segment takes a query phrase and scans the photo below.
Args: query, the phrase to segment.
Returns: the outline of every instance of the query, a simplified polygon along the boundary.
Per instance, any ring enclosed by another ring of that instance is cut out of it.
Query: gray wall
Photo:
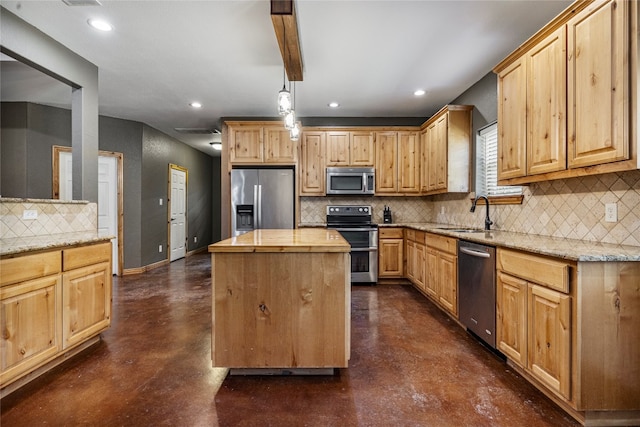
[[[169,164],[173,163],[188,170],[187,204],[188,211],[187,240],[187,250],[190,251],[208,245],[212,235],[212,178],[211,157],[184,144],[151,127],[144,124],[142,146],[142,193],[141,206],[143,214],[142,231],[142,263],[148,265],[167,258],[167,230],[168,206],[167,201]],[[158,252],[158,245],[164,245],[163,253]],[[193,243],[194,236],[198,236],[198,243]],[[163,206],[159,204],[159,198],[163,198]]]
[[[98,154],[98,68],[63,45],[22,20],[4,8],[1,8],[0,19],[0,50],[26,64],[47,74],[72,87],[72,110],[73,118],[71,139],[73,147],[74,170],[73,193],[75,200],[86,200],[97,202],[98,184],[97,160]]]
[[[167,258],[166,248],[162,253],[158,253],[158,244],[167,245],[167,216],[168,164],[173,163],[187,168],[189,173],[188,196],[188,251],[199,249],[220,238],[219,222],[220,186],[213,183],[214,175],[219,176],[220,159],[211,157],[180,142],[142,123],[109,117],[99,116],[99,150],[123,153],[124,195],[124,269],[142,267]],[[2,179],[0,183],[0,193],[4,197],[52,198],[52,145],[71,146],[71,111],[64,109],[28,103],[2,103],[1,109],[2,113],[1,122],[2,140],[0,144]],[[214,198],[218,206],[215,219],[212,210]],[[159,206],[158,198],[163,198],[163,206]],[[199,242],[193,243],[195,235]]]

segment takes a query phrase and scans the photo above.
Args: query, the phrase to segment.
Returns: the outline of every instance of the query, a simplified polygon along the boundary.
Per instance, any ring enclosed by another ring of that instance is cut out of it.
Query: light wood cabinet
[[[571,266],[563,261],[511,250],[499,249],[497,257],[497,298],[496,307],[497,325],[496,336],[498,349],[552,391],[567,400],[571,400],[571,364],[572,360],[571,341],[572,334],[571,297],[568,293],[571,287],[569,278]]]
[[[418,132],[399,132],[398,135],[397,159],[398,163],[398,191],[401,193],[418,193],[420,190],[420,136]]]
[[[53,357],[62,349],[60,323],[61,291],[61,273],[47,276],[0,288],[0,318],[3,330],[0,384],[5,385],[34,369]]]
[[[457,239],[430,233],[425,233],[425,240],[424,259],[425,271],[423,275],[424,279],[424,285],[423,289],[426,295],[432,298],[447,311],[456,317],[458,312],[457,305],[458,282],[457,277]]]
[[[296,164],[298,156],[298,147],[297,142],[291,141],[288,130],[284,129],[282,122],[226,122],[228,135],[229,157],[230,164],[235,165],[266,164],[283,165]]]
[[[301,154],[301,162],[299,171],[300,181],[300,195],[305,196],[324,196],[326,191],[325,187],[326,183],[325,170],[325,132],[313,131],[306,131],[302,133]]]
[[[398,174],[397,153],[397,145],[398,139],[397,132],[376,132],[375,138],[376,164],[375,162],[376,176],[376,194],[380,194],[389,193],[393,194],[398,192],[398,185],[397,178]]]
[[[566,169],[566,29],[561,27],[547,36],[530,49],[527,53],[498,73],[498,133],[499,137],[498,152],[498,180],[506,179],[557,171]]]
[[[416,131],[385,131],[375,133],[376,161],[376,195],[418,194],[420,190],[420,134]]]
[[[632,89],[637,83],[637,2],[610,0],[589,0],[574,3],[493,69],[498,75],[498,182],[503,185],[515,185],[547,180],[637,169],[640,165],[638,161],[638,142],[633,137],[637,119],[637,95]]]
[[[421,290],[425,292],[426,268],[426,261],[425,254],[426,250],[425,241],[425,233],[422,231],[407,229],[405,230],[406,250],[406,276],[413,284]]]
[[[629,41],[629,15],[632,2],[612,0],[598,0],[577,14],[567,23],[568,31],[568,98],[570,107],[568,112],[569,154],[569,168],[589,166],[629,159],[630,154],[629,101],[630,90],[629,77],[630,46]]]
[[[359,131],[330,131],[326,132],[327,147],[326,154],[326,166],[342,166],[365,167],[374,165],[375,156],[373,132],[365,130]]]
[[[3,331],[0,362],[0,387],[4,388],[36,370],[41,371],[59,358],[64,358],[69,350],[76,348],[109,327],[111,316],[111,242],[105,242],[84,246],[11,256],[0,259],[0,315]]]
[[[378,264],[379,268],[378,275],[381,278],[402,278],[404,275],[404,252],[403,248],[404,242],[402,228],[389,228],[385,227],[379,229],[378,256]]]
[[[420,181],[418,185],[422,194],[439,194],[449,192],[468,192],[470,187],[471,137],[471,117],[473,106],[455,105],[448,105],[443,108],[422,125],[422,130],[420,134],[420,165],[418,165]]]

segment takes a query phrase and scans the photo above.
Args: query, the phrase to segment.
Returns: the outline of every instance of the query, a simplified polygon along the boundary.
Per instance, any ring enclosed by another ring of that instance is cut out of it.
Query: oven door
[[[376,283],[378,275],[378,249],[377,245],[378,237],[378,230],[374,228],[363,227],[361,228],[347,228],[334,228],[351,244],[351,281],[355,283]]]

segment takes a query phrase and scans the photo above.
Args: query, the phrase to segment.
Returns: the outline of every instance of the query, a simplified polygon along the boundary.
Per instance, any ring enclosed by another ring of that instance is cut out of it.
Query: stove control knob
[[[363,209],[365,213],[369,211],[370,210],[366,207]]]
[[[332,212],[334,211],[334,208],[330,207],[332,208],[329,208],[329,211]]]
[[[363,208],[359,208],[359,210],[358,208],[359,212],[363,212]]]

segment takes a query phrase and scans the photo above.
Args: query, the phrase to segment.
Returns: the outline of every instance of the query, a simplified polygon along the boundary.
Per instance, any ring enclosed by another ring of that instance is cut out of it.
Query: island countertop
[[[300,229],[259,229],[209,245],[207,250],[211,253],[222,252],[341,252],[350,252],[350,244],[335,230],[331,230],[315,228],[304,228]]]

